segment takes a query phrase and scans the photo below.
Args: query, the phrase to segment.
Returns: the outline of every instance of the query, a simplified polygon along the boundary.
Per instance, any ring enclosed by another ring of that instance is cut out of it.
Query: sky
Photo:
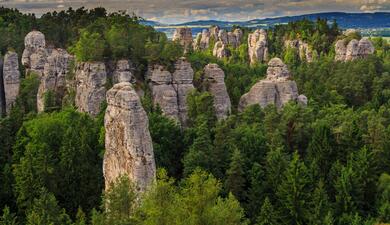
[[[179,23],[197,20],[205,20],[212,19],[230,21],[240,21],[261,18],[295,15],[320,12],[370,12],[383,11],[390,12],[390,0],[0,0],[0,5],[7,7],[16,8],[25,13],[34,13],[38,16],[48,11],[63,10],[69,7],[77,8],[83,6],[90,8],[99,7],[104,7],[111,11],[125,10],[129,13],[134,13],[146,19],[166,23]]]

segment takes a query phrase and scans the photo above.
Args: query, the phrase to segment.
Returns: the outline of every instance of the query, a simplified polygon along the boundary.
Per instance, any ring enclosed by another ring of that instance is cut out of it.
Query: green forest
[[[336,62],[334,44],[341,38],[354,38],[344,36],[336,21],[321,19],[316,21],[302,20],[272,27],[267,30],[270,56],[281,58],[287,65],[300,91],[308,97],[308,105],[303,107],[292,101],[279,110],[272,104],[263,109],[258,105],[251,106],[240,112],[236,109],[241,96],[266,75],[267,63],[248,64],[247,36],[252,31],[244,27],[243,43],[237,48],[228,47],[232,57],[218,60],[212,53],[212,47],[205,51],[188,51],[185,55],[195,72],[194,82],[196,90],[187,97],[189,124],[184,130],[174,121],[164,116],[159,108],[153,106],[150,94],[147,90],[145,75],[148,65],[158,63],[172,69],[175,61],[184,55],[180,44],[169,40],[166,35],[149,26],[142,25],[142,18],[121,12],[111,13],[102,8],[88,10],[83,8],[47,13],[38,18],[32,14],[24,14],[15,9],[0,8],[0,55],[11,49],[22,55],[25,35],[35,29],[45,34],[47,44],[66,49],[75,55],[77,61],[105,61],[127,58],[134,64],[137,86],[145,91],[142,103],[148,115],[157,169],[157,181],[151,189],[144,193],[139,193],[132,182],[124,177],[120,178],[110,190],[104,192],[103,162],[104,148],[104,108],[96,118],[77,111],[73,104],[64,101],[60,107],[49,108],[43,113],[37,113],[36,99],[39,83],[37,76],[27,76],[22,72],[20,92],[15,105],[9,115],[0,118],[0,225],[109,225],[335,225],[376,225],[390,223],[390,43],[382,38],[371,38],[376,52],[368,58],[345,62]],[[225,73],[225,81],[232,104],[232,113],[225,120],[216,120],[213,104],[213,97],[202,88],[203,67],[210,63],[217,63]],[[309,43],[315,53],[314,61],[310,63],[300,59],[297,52],[284,48],[283,40],[299,38]]]

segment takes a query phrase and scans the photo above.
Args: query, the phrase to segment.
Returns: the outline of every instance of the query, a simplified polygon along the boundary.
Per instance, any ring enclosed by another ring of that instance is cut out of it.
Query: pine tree
[[[310,224],[323,225],[327,225],[325,224],[329,223],[330,218],[328,218],[332,215],[329,201],[324,185],[323,181],[321,180],[318,184],[312,196],[311,197],[311,203]]]
[[[234,195],[239,201],[243,201],[245,196],[245,184],[246,182],[244,168],[244,161],[243,157],[238,149],[234,149],[231,160],[230,166],[226,173],[226,178],[225,185],[227,190],[234,194]]]
[[[307,224],[309,212],[308,211],[308,199],[309,185],[308,172],[306,167],[304,163],[300,161],[299,156],[297,152],[295,152],[291,161],[284,175],[284,179],[278,188],[277,193],[283,214],[286,218],[285,219],[291,224],[301,225],[302,224]]]
[[[250,186],[248,192],[248,202],[245,207],[248,216],[251,220],[255,220],[257,218],[258,214],[260,211],[261,205],[264,200],[264,196],[266,192],[265,175],[265,174],[260,164],[256,163],[254,163],[250,172]]]
[[[279,217],[276,212],[268,197],[266,197],[264,202],[261,208],[260,215],[258,216],[256,225],[277,225],[281,223],[278,221]]]
[[[9,207],[6,206],[3,210],[3,214],[0,218],[0,225],[15,225],[19,224],[17,222],[17,217],[12,213],[10,211]]]
[[[265,172],[266,174],[266,181],[267,193],[270,193],[270,197],[272,201],[276,200],[275,192],[281,183],[284,178],[284,173],[289,163],[287,155],[284,153],[282,149],[278,148],[279,149],[272,150],[267,153],[266,160]]]

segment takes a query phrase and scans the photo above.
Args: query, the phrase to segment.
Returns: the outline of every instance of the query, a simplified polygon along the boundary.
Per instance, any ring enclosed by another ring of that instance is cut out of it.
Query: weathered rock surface
[[[149,124],[147,115],[141,104],[139,97],[129,82],[124,82],[113,85],[115,86],[107,92],[107,108],[105,114],[105,151],[103,167],[106,191],[110,186],[119,176],[126,176],[137,185],[139,191],[144,192],[156,180],[156,169],[152,142],[149,130]]]
[[[227,30],[222,29],[220,30],[219,31],[218,36],[218,40],[222,42],[224,44],[226,44],[230,43],[228,41],[228,35],[226,31]]]
[[[268,49],[267,34],[265,30],[261,29],[257,29],[257,30],[250,34],[249,33],[248,40],[248,52],[251,65],[252,64],[259,62],[263,62],[267,60],[268,56]]]
[[[66,50],[62,49],[54,49],[49,57],[48,57],[44,67],[43,75],[41,78],[41,82],[38,90],[37,97],[37,108],[39,113],[45,110],[45,94],[50,91],[53,95],[52,97],[55,98],[56,104],[61,104],[61,101],[65,93],[66,89],[66,76],[69,71],[69,66],[70,62],[74,60],[73,56],[70,55]]]
[[[128,60],[118,60],[116,64],[115,70],[113,74],[113,82],[114,84],[124,82],[133,82],[134,78],[132,73],[131,71],[130,64]]]
[[[178,121],[185,128],[187,121],[187,106],[186,101],[188,93],[194,89],[193,82],[194,71],[193,70],[190,63],[183,58],[180,58],[175,64],[175,69],[174,73],[171,73],[164,68],[163,66],[157,65],[150,67],[148,72],[147,77],[152,94],[153,101],[155,105],[159,105],[165,115],[169,117]]]
[[[26,73],[33,72],[40,76],[44,75],[43,74],[44,67],[48,56],[48,52],[46,48],[46,45],[45,38],[44,34],[38,31],[33,31],[29,33],[28,33],[25,38],[25,48],[23,52],[22,59],[22,63],[26,68]]]
[[[106,84],[107,74],[105,64],[102,62],[85,62],[81,63],[78,63],[75,76],[76,78],[76,93],[75,102],[76,106],[80,112],[85,112],[93,116],[97,116],[100,111],[100,107],[102,103],[105,99],[106,93]]]
[[[20,77],[19,66],[18,57],[17,53],[8,51],[10,52],[7,52],[4,58],[3,73],[3,82],[4,86],[5,100],[6,112],[9,113],[12,108],[19,93],[20,83]]]
[[[306,43],[300,40],[286,40],[284,44],[285,46],[285,48],[291,48],[296,49],[299,55],[300,60],[304,60],[308,62],[312,62],[313,60],[313,52],[310,46]]]
[[[209,28],[210,34],[210,36],[213,37],[214,41],[217,41],[218,39],[218,35],[220,30],[219,26],[212,26]]]
[[[339,40],[336,42],[335,47],[335,60],[338,61],[349,61],[361,58],[365,58],[374,53],[375,49],[371,41],[363,37],[360,41],[353,39],[348,43],[347,44],[345,39]]]
[[[215,43],[219,42],[226,46],[229,45],[233,47],[234,48],[238,47],[241,43],[242,41],[243,34],[242,30],[237,28],[232,32],[226,32],[224,29],[220,30],[219,27],[210,27],[209,29],[205,29],[201,32],[203,33],[198,33],[196,39],[195,37],[194,45],[194,49],[197,50],[201,50],[201,51],[206,49],[210,47],[211,38],[213,38],[215,42]]]
[[[226,46],[222,41],[218,41],[217,43],[216,41],[213,51],[213,56],[217,57],[218,58],[222,58],[229,57],[229,51]]]
[[[290,80],[291,76],[288,70],[286,65],[278,58],[274,58],[269,61],[268,65],[267,74],[267,78],[256,83],[250,90],[250,91],[242,96],[239,103],[239,109],[240,111],[244,110],[247,106],[258,104],[262,107],[265,107],[270,104],[274,104],[277,108],[281,108],[284,105],[290,101],[299,101],[300,104],[303,103],[307,104],[307,98],[302,95],[299,98],[298,94],[298,90],[295,81]]]
[[[148,69],[148,79],[150,88],[152,93],[152,97],[154,105],[159,105],[163,113],[168,117],[179,121],[179,114],[177,93],[173,85],[173,81],[172,74],[163,67],[164,66],[156,65]]]
[[[224,80],[225,75],[223,70],[216,64],[207,64],[204,69],[205,78],[207,82],[207,91],[211,93],[214,97],[214,106],[217,118],[220,119],[225,119],[231,112],[231,102],[227,90]]]
[[[186,52],[192,48],[192,44],[193,40],[192,37],[192,33],[191,28],[185,27],[179,27],[181,28],[176,28],[175,32],[174,32],[172,40],[175,41],[179,42],[183,47],[185,52]]]
[[[210,31],[207,29],[203,29],[202,33],[198,33],[194,43],[194,49],[196,50],[200,50],[202,51],[208,49],[210,45],[210,40],[211,36],[210,35]]]

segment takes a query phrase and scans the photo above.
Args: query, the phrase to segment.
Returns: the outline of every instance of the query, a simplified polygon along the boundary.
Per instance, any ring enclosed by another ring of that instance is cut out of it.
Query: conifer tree
[[[246,182],[244,170],[244,161],[242,156],[239,150],[235,149],[233,152],[231,160],[230,166],[226,173],[226,178],[225,185],[227,190],[234,194],[234,195],[239,201],[243,201],[245,197],[245,184]]]
[[[266,197],[262,206],[261,209],[259,217],[258,216],[256,225],[277,225],[281,223],[277,220],[279,219],[276,211],[270,201],[268,197]]]

